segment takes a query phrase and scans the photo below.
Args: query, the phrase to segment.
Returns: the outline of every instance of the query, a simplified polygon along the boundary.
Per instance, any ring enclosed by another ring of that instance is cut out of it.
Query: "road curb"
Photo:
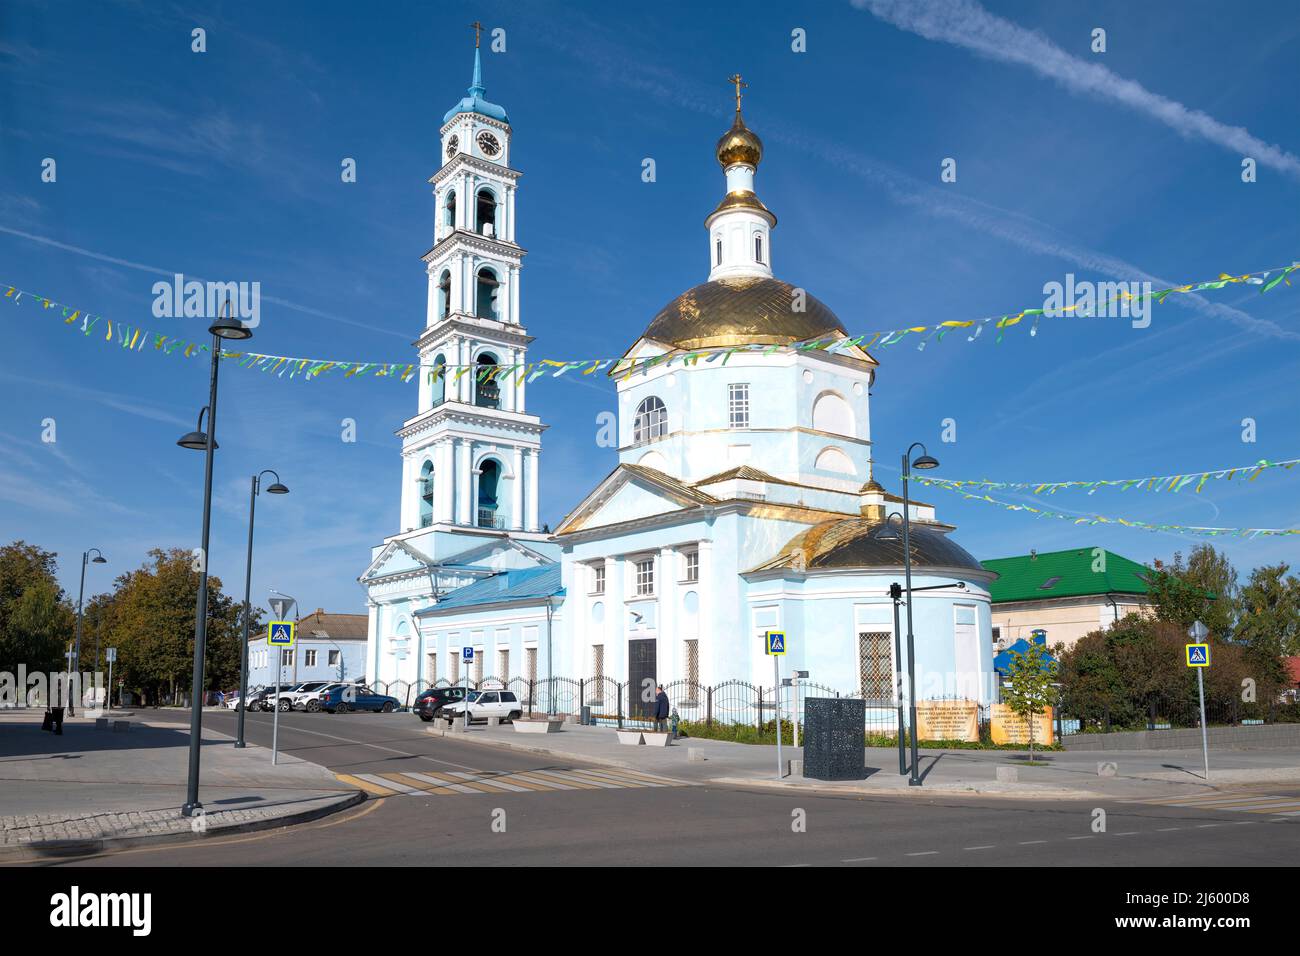
[[[836,787],[783,781],[730,777],[709,778],[706,783],[723,786],[736,786],[809,793],[857,796],[893,796],[924,797],[936,795],[1048,800],[1116,799],[1094,791],[1074,790],[1069,789],[1017,791],[984,789],[973,786],[962,787],[941,785],[899,788]]]
[[[0,847],[0,863],[45,861],[70,857],[79,857],[144,845],[155,846],[264,830],[296,825],[313,821],[356,806],[367,798],[362,790],[353,790],[338,800],[323,806],[267,819],[228,824],[209,828],[202,832],[181,832],[123,837],[109,837],[87,840],[55,840]]]

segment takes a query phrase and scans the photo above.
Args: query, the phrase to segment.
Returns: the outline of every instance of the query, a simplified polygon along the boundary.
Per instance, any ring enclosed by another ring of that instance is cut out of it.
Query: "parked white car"
[[[494,717],[502,719],[515,719],[523,716],[523,706],[514,692],[506,690],[486,690],[478,692],[471,700],[446,704],[437,715],[451,723],[463,719],[467,707],[470,721],[479,721]]]
[[[265,710],[270,711],[278,708],[282,712],[286,712],[292,709],[294,698],[299,695],[324,689],[331,682],[325,681],[308,681],[282,691],[277,695],[269,695],[262,704]]]
[[[348,686],[343,683],[335,682],[331,683],[327,682],[308,690],[300,690],[293,692],[290,709],[314,713],[321,710],[320,695],[334,688]]]

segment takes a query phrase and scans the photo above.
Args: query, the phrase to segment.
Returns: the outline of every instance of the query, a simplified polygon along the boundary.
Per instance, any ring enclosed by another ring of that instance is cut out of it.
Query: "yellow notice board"
[[[1008,704],[1001,703],[992,705],[990,729],[991,738],[994,744],[1028,744],[1030,740],[1029,735],[1029,718],[1017,715]],[[1037,715],[1033,718],[1033,741],[1035,745],[1051,746],[1054,742],[1054,715],[1052,707],[1046,707],[1044,713]]]
[[[973,742],[978,741],[978,704],[973,700],[957,699],[953,700],[920,700],[916,704],[918,740],[947,740]]]

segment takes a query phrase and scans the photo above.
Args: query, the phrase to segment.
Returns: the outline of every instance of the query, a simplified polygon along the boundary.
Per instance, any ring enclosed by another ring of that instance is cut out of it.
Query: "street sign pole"
[[[1208,738],[1202,670],[1210,664],[1210,649],[1206,639],[1208,635],[1208,629],[1201,621],[1196,620],[1188,631],[1193,643],[1186,646],[1186,664],[1196,670],[1197,676],[1203,751],[1204,779],[1208,781],[1209,770],[1208,763]]]
[[[107,705],[107,709],[111,710],[112,706],[111,701],[112,690],[113,684],[112,679],[113,665],[116,659],[117,648],[107,648],[106,653],[108,666]]]
[[[273,734],[272,761],[273,765],[278,764],[278,723],[280,688],[280,680],[283,669],[283,647],[277,647],[277,665],[272,698],[274,702],[273,715]]]
[[[779,666],[780,656],[773,654],[774,666],[774,687],[776,714],[776,732],[778,780],[782,779],[784,775],[784,766],[782,758],[781,698],[781,691],[780,670]]]

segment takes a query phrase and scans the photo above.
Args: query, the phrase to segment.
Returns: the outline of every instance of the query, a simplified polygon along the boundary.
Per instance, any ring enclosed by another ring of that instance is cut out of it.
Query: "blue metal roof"
[[[416,612],[416,617],[455,608],[470,608],[530,599],[540,599],[565,594],[561,582],[561,568],[559,563],[532,568],[508,570],[457,589],[431,607]]]
[[[455,106],[446,113],[443,120],[444,125],[459,113],[477,113],[507,123],[509,122],[505,109],[484,99],[485,89],[482,84],[481,73],[481,64],[479,51],[476,47],[472,82],[465,97]]]
[[[1009,673],[1013,660],[1013,653],[1024,654],[1030,646],[1031,642],[1021,638],[993,658],[993,669],[1003,675]],[[1046,647],[1046,636],[1045,632],[1035,630],[1032,634],[1032,643]],[[1044,653],[1044,662],[1055,662],[1055,658],[1050,654]]]

